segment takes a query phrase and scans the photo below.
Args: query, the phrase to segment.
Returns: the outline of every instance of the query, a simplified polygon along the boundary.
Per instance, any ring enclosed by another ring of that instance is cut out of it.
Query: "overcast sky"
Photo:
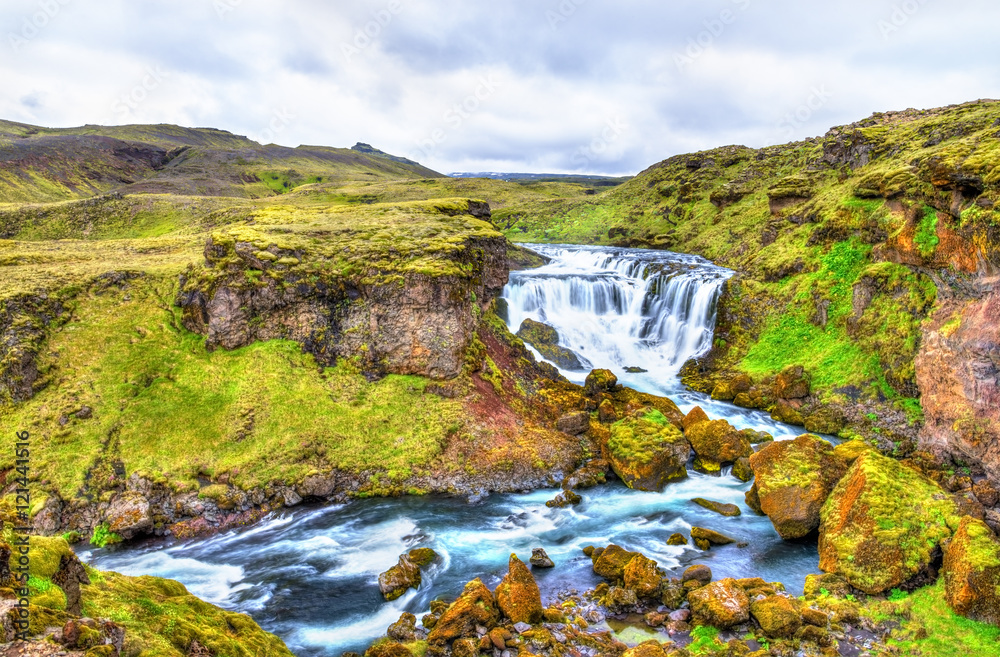
[[[863,119],[875,111],[934,107],[1000,95],[1000,9],[995,0],[840,0],[834,3],[794,0],[490,0],[329,0],[3,0],[0,10],[0,118],[53,127],[87,124],[164,123],[217,127],[267,143],[348,146],[360,141],[419,161],[439,171],[514,171],[631,174],[671,155],[733,143],[756,147],[824,134],[831,126]]]

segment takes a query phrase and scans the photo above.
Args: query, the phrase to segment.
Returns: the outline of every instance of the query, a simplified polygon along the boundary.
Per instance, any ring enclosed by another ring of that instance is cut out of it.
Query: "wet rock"
[[[681,580],[682,583],[695,582],[700,586],[707,586],[712,580],[712,571],[708,566],[701,564],[697,564],[687,568],[682,575]]]
[[[683,417],[682,422],[682,427],[685,431],[692,426],[701,422],[705,422],[710,421],[710,418],[700,406],[696,406]]]
[[[741,457],[749,456],[753,451],[748,440],[743,436],[726,420],[716,420],[694,424],[684,433],[698,457],[718,463],[730,463]]]
[[[532,555],[529,560],[530,566],[537,568],[552,568],[555,564],[548,556],[546,552],[543,548],[532,548]]]
[[[709,550],[711,546],[711,542],[706,539],[702,538],[697,538],[693,537],[693,542],[700,550],[705,551]]]
[[[725,401],[733,401],[738,394],[749,392],[753,384],[752,379],[747,375],[741,374],[733,377],[725,381],[718,383],[712,391],[711,395],[713,399]]]
[[[667,541],[667,545],[675,546],[684,545],[688,545],[688,540],[683,534],[679,533],[674,533],[669,537]]]
[[[805,421],[801,413],[797,407],[785,400],[778,400],[773,407],[771,411],[771,418],[782,423],[798,426],[802,426]]]
[[[758,493],[755,487],[751,487],[744,495],[746,505],[758,515],[766,515],[762,510]]]
[[[584,394],[588,396],[594,396],[601,393],[611,393],[616,391],[618,387],[616,375],[609,370],[603,369],[595,369],[589,373],[585,380],[584,390]]]
[[[801,365],[788,365],[775,377],[774,392],[776,398],[783,399],[799,399],[807,397],[810,392],[810,384],[811,378]]]
[[[772,442],[774,439],[772,435],[762,431],[758,431],[750,428],[740,430],[740,435],[746,438],[751,445],[757,445],[765,443]]]
[[[413,563],[420,567],[424,567],[432,563],[438,559],[439,555],[431,548],[416,548],[409,551],[406,556]]]
[[[640,554],[636,554],[626,565],[623,572],[623,580],[625,588],[633,590],[639,598],[653,598],[658,594],[663,577],[656,562]]]
[[[429,644],[441,646],[459,638],[477,636],[476,627],[481,626],[491,629],[497,625],[499,614],[495,599],[489,589],[478,578],[466,584],[463,594],[443,612],[427,639]]]
[[[582,497],[571,490],[565,490],[553,499],[546,502],[546,506],[550,508],[563,508],[569,506],[578,504],[582,502]]]
[[[690,619],[691,615],[690,609],[677,609],[669,614],[669,619],[675,621],[679,621],[686,622]]]
[[[967,516],[962,519],[957,531],[944,551],[943,573],[945,580],[946,599],[955,612],[975,620],[1000,625],[1000,542],[984,522]]]
[[[827,627],[829,620],[829,616],[824,612],[820,610],[807,607],[801,610],[801,617],[803,621],[808,624],[823,628]]]
[[[733,517],[742,515],[740,510],[735,504],[722,503],[702,498],[693,498],[691,501],[703,507],[726,517]]]
[[[984,479],[973,484],[973,491],[977,499],[986,507],[993,507],[1000,504],[1000,492],[994,484],[986,479]]]
[[[797,604],[787,597],[775,595],[771,595],[759,600],[753,601],[750,606],[751,615],[760,624],[761,628],[766,635],[775,638],[790,638],[803,625]]]
[[[594,554],[596,558],[593,565],[593,569],[595,573],[604,578],[613,581],[619,581],[623,579],[625,567],[637,553],[627,551],[615,544],[611,544],[598,554],[595,549]]]
[[[736,540],[716,531],[699,527],[692,527],[691,532],[692,538],[697,539],[706,540],[710,543],[716,545],[725,545],[735,543]]]
[[[734,477],[744,482],[748,482],[752,480],[754,476],[753,470],[750,464],[749,458],[745,457],[741,457],[734,462],[731,472]]]
[[[693,619],[698,622],[721,629],[726,629],[745,622],[749,619],[750,607],[750,602],[744,591],[737,584],[732,578],[727,578],[689,592],[688,597]]]
[[[700,473],[718,477],[721,476],[722,463],[704,458],[700,456],[696,456],[693,462],[692,466],[695,471]]]
[[[495,649],[500,650],[504,650],[506,647],[506,641],[512,638],[512,636],[510,632],[503,628],[498,627],[491,630],[488,634],[489,638]]]
[[[124,539],[131,539],[137,535],[149,532],[153,526],[153,520],[148,499],[140,493],[132,491],[125,491],[114,498],[104,515],[104,520],[108,525],[109,531],[119,535]]]
[[[644,621],[647,626],[652,627],[660,627],[668,620],[669,616],[667,613],[652,611],[654,612],[649,612],[644,615]]]
[[[858,458],[834,489],[822,509],[819,541],[820,569],[844,576],[852,586],[870,594],[883,592],[899,585],[926,571],[934,559],[940,542],[958,528],[959,519],[956,505],[941,488],[925,477],[894,460],[872,451]]]
[[[781,537],[786,540],[804,537],[818,528],[820,523],[820,510],[833,488],[847,470],[846,460],[837,457],[831,444],[815,436],[804,434],[791,441],[780,441],[769,444],[748,458],[755,477],[753,488],[759,500],[761,511],[767,515]]]
[[[511,554],[509,561],[509,571],[498,586],[495,593],[496,602],[502,614],[515,623],[523,622],[533,624],[538,623],[542,620],[543,610],[539,589],[529,569],[518,558],[515,554]]]
[[[463,638],[455,641],[452,645],[452,657],[478,657],[480,653],[480,641],[472,638]]]
[[[840,598],[846,597],[851,592],[851,588],[846,579],[839,575],[834,573],[825,573],[821,574],[811,574],[806,576],[804,586],[804,594],[807,596],[820,596],[825,589],[832,597]]]
[[[648,372],[648,370],[635,366],[624,367],[624,370],[629,373],[644,373]]]
[[[593,459],[576,470],[564,479],[561,487],[567,490],[589,488],[606,483],[606,476],[610,466],[607,461],[600,459]]]
[[[652,640],[626,650],[621,657],[666,657],[666,654],[658,641]]]
[[[612,425],[607,450],[612,469],[627,486],[638,490],[659,491],[670,481],[687,476],[686,464],[690,456],[691,448],[683,433],[670,423],[664,415],[657,411],[641,412]]]
[[[814,643],[821,646],[829,646],[831,642],[829,634],[826,630],[812,625],[803,625],[795,632],[795,638],[802,641]]]
[[[397,563],[388,570],[380,574],[378,580],[379,588],[386,600],[391,601],[400,597],[410,588],[417,589],[420,585],[422,580],[420,566],[409,559],[408,555],[401,555]]]
[[[558,419],[556,423],[557,430],[571,435],[577,435],[582,434],[589,430],[590,424],[590,417],[589,413],[579,411],[565,414]]]
[[[387,636],[391,639],[402,642],[413,642],[417,637],[416,617],[412,614],[408,613],[403,613],[397,621],[388,627],[387,632]]]
[[[639,603],[637,594],[635,590],[613,585],[603,599],[603,604],[610,610],[616,612],[628,611],[636,607]]]

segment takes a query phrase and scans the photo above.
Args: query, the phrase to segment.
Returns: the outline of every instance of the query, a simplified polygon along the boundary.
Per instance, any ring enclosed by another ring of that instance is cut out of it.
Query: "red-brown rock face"
[[[936,451],[944,451],[981,463],[993,481],[1000,482],[1000,293],[992,292],[981,300],[967,303],[964,307],[956,302],[945,303],[934,315],[924,334],[924,343],[915,361],[916,377],[927,422],[921,435],[922,447]]]

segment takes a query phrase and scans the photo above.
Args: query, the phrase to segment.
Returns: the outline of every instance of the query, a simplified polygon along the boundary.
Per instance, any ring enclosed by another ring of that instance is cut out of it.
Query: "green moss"
[[[91,544],[99,548],[103,548],[110,544],[121,543],[122,537],[115,533],[111,532],[107,523],[101,523],[94,530],[90,540]]]
[[[617,458],[626,461],[644,464],[649,463],[657,452],[661,451],[666,445],[675,443],[684,439],[682,432],[671,424],[661,412],[654,410],[639,417],[630,417],[612,424],[608,447],[609,451]]]
[[[914,237],[914,242],[923,258],[928,258],[932,257],[940,240],[937,234],[938,220],[939,222],[937,211],[929,206],[924,206],[921,219],[918,224],[916,233]]]
[[[894,603],[890,608],[894,620],[900,624],[900,628],[893,632],[887,643],[896,648],[903,654],[933,655],[937,657],[966,657],[970,655],[985,655],[996,654],[1000,641],[1000,628],[965,618],[954,613],[948,606],[945,599],[943,578],[934,585],[922,588]]]

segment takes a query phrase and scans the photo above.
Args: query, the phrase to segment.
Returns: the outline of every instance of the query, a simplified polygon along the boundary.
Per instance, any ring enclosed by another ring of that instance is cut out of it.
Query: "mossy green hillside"
[[[977,252],[992,262],[1000,256],[992,231],[1000,224],[1000,139],[996,139],[1000,102],[983,101],[934,110],[877,114],[862,122],[833,129],[822,138],[759,149],[731,146],[672,158],[654,165],[625,184],[594,197],[533,203],[496,212],[493,220],[513,241],[612,244],[660,248],[698,254],[739,271],[722,303],[733,315],[733,326],[724,326],[711,356],[715,370],[739,369],[760,377],[774,374],[787,365],[801,362],[813,375],[813,390],[826,399],[838,388],[871,398],[888,398],[908,407],[917,394],[912,363],[919,344],[920,324],[934,306],[936,291],[928,272],[937,269],[975,272]]]
[[[227,472],[231,482],[246,489],[277,481],[293,484],[312,474],[338,468],[356,473],[373,467],[395,479],[405,478],[416,468],[428,466],[449,436],[463,426],[460,403],[423,393],[428,381],[419,377],[390,376],[371,384],[345,361],[334,368],[321,369],[295,342],[271,341],[236,350],[206,352],[202,338],[179,327],[179,310],[171,304],[177,285],[169,280],[145,278],[132,281],[126,288],[92,289],[78,295],[72,320],[52,333],[42,359],[54,382],[25,403],[0,407],[0,425],[5,431],[28,430],[33,435],[35,467],[46,473],[47,487],[69,501],[82,492],[96,497],[123,484],[112,464],[122,463],[126,477],[134,472],[181,490],[198,488],[198,477],[216,478]],[[80,420],[75,413],[84,406],[94,409],[92,417]],[[0,467],[12,467],[9,454]]]

